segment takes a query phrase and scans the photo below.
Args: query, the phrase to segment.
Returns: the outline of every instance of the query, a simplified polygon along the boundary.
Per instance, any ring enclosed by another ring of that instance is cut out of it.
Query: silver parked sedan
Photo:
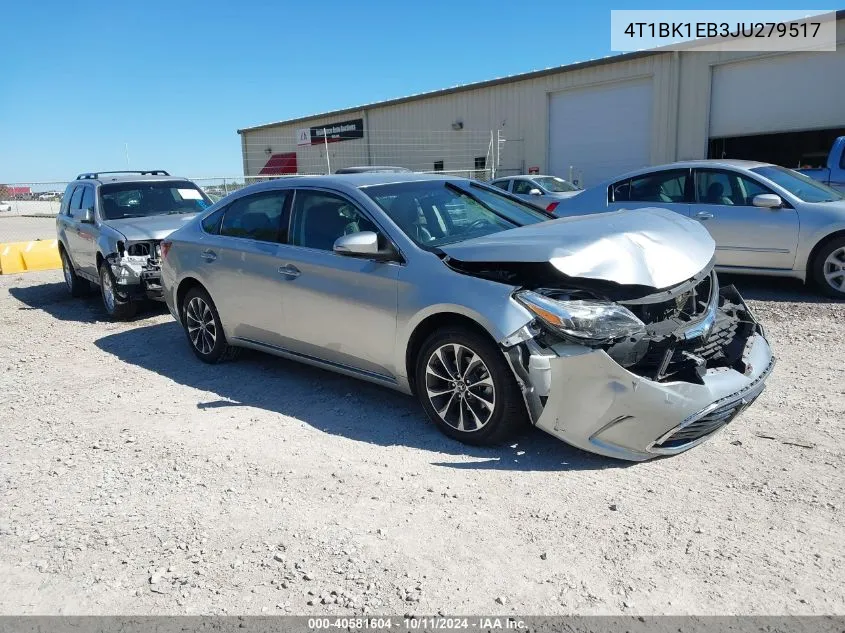
[[[583,189],[568,181],[555,176],[539,175],[522,175],[496,179],[491,184],[512,194],[523,200],[552,213],[562,200],[575,196],[581,193]]]
[[[657,206],[671,210],[700,222],[710,232],[716,243],[716,264],[719,271],[791,277],[814,282],[823,293],[836,298],[845,298],[845,195],[794,170],[765,163],[737,160],[704,160],[669,164],[628,173],[591,188],[576,198],[563,201],[555,210],[556,215],[564,216]]]
[[[416,394],[427,414],[447,435],[465,442],[483,444],[503,441],[528,421],[564,441],[596,453],[635,461],[681,452],[707,439],[749,405],[761,391],[774,362],[762,329],[733,287],[720,288],[713,268],[714,242],[698,223],[661,209],[556,220],[500,190],[470,180],[408,173],[383,173],[285,179],[253,185],[227,197],[162,243],[164,297],[198,359],[211,363],[232,357],[240,347],[254,348]]]

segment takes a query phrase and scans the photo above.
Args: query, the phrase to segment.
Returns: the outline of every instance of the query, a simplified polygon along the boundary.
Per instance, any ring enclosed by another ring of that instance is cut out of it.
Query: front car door
[[[688,217],[690,210],[689,200],[692,194],[692,182],[690,170],[681,168],[656,171],[638,175],[624,179],[610,185],[608,192],[608,206],[609,210],[632,209],[651,207],[664,208]]]
[[[545,209],[548,204],[554,199],[550,196],[544,195],[542,188],[528,178],[514,178],[512,186],[512,193],[518,197],[538,207]],[[540,192],[540,195],[530,193],[533,189]]]
[[[784,207],[772,209],[753,206],[752,202],[755,195],[775,193],[770,189],[747,175],[727,169],[697,168],[695,172],[695,199],[691,217],[698,220],[707,228],[717,245],[716,262],[719,266],[748,268],[791,269],[794,264],[799,225],[797,211],[784,201]]]
[[[285,237],[287,213],[291,191],[282,189],[262,192],[240,197],[208,218],[204,224],[202,245],[196,254],[199,260],[196,265],[217,309],[228,336],[268,345],[279,345],[283,343],[282,293],[286,289],[279,271],[278,251]]]
[[[77,235],[80,241],[77,248],[76,263],[78,270],[94,278],[98,278],[98,272],[96,266],[96,259],[98,228],[99,219],[96,214],[95,201],[95,189],[93,184],[83,184],[82,189],[82,197],[80,203],[80,207],[77,211]],[[91,223],[83,223],[79,218],[85,215],[86,211],[90,211]]]
[[[292,208],[288,245],[279,249],[279,268],[286,271],[283,296],[284,329],[292,351],[389,380],[395,379],[394,354],[400,264],[337,254],[332,250],[335,240],[344,235],[361,231],[374,231],[380,235],[380,240],[387,240],[386,236],[365,212],[353,201],[335,192],[308,188],[296,190]]]

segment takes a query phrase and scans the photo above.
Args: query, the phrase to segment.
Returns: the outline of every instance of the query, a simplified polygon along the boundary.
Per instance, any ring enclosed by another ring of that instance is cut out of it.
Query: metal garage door
[[[567,178],[572,167],[574,172],[582,176],[581,186],[590,186],[626,171],[648,165],[650,161],[652,106],[652,80],[647,79],[614,83],[597,87],[570,90],[550,95],[549,110],[549,169],[552,174]]]
[[[710,125],[710,137],[715,138],[845,126],[845,48],[836,52],[796,53],[760,60],[721,65],[714,68],[712,79]]]

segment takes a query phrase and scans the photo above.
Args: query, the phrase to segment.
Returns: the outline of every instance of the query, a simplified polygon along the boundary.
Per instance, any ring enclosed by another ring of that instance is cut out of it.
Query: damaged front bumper
[[[632,461],[642,461],[663,455],[677,454],[705,441],[731,421],[761,393],[774,364],[774,357],[762,329],[733,288],[725,288],[720,291],[720,317],[727,318],[721,304],[740,305],[744,329],[731,330],[733,338],[724,345],[739,346],[740,354],[727,366],[707,366],[692,380],[665,379],[655,380],[636,373],[636,366],[627,369],[615,361],[607,351],[564,342],[541,346],[528,328],[503,343],[506,355],[522,388],[532,420],[536,426],[568,443],[585,450],[607,456]],[[708,343],[703,335],[700,345],[704,348]]]
[[[126,299],[148,299],[163,301],[159,247],[157,242],[132,244],[127,247],[119,244],[119,251],[106,257],[115,283],[116,291]]]

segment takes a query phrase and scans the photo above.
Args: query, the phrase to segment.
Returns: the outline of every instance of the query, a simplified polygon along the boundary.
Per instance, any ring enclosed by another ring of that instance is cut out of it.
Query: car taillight
[[[553,212],[558,205],[560,203],[556,202],[551,202],[546,208],[547,213],[548,212]]]
[[[162,260],[166,258],[172,244],[172,242],[165,240],[160,243],[160,247],[161,257]]]

